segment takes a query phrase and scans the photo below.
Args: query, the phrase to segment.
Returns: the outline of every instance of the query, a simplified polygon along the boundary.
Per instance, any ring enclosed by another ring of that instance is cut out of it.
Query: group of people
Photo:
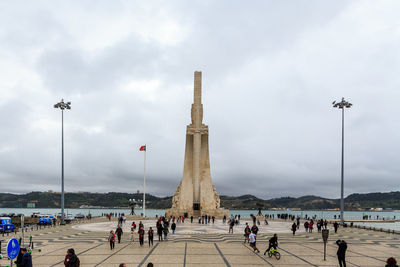
[[[259,229],[255,222],[251,228],[250,227],[246,221],[246,225],[244,230],[244,234],[245,240],[244,238],[244,243],[248,242],[251,247],[252,247],[254,251],[259,252],[260,252],[256,245],[256,240]]]
[[[309,219],[311,220],[306,220],[304,223],[304,227],[306,232],[312,233],[315,223],[314,224],[314,219]],[[326,219],[325,220],[321,219],[319,219],[316,224],[318,232],[321,232],[322,229],[327,229],[327,227],[328,223]],[[299,228],[299,220],[298,222],[297,229]],[[337,231],[337,227],[335,232],[336,233]]]
[[[144,240],[146,233],[148,237],[148,242],[149,246],[153,246],[154,238],[154,232],[153,227],[149,227],[147,233],[141,220],[137,226],[135,222],[132,222],[131,226],[130,235],[130,241],[134,243],[136,234],[137,232],[140,246],[144,246]],[[169,233],[169,228],[171,228],[172,234],[175,234],[175,232],[177,225],[175,221],[175,217],[172,218],[172,223],[170,227],[170,223],[171,222],[164,217],[159,217],[156,223],[156,229],[158,237],[158,241],[167,241]],[[117,239],[120,244],[123,233],[122,226],[122,222],[119,221],[116,230],[111,230],[108,236],[108,240],[110,244],[110,248],[112,251],[115,247],[115,243]],[[184,222],[184,219],[179,217],[177,220],[179,222]]]
[[[135,237],[136,229],[138,228],[137,235],[138,233],[140,247],[144,245],[144,237],[146,233],[143,223],[140,220],[138,227],[136,226],[136,222],[132,222],[130,234],[131,234],[131,239],[130,237],[131,242],[135,242]],[[119,223],[115,232],[111,230],[108,236],[108,240],[110,244],[110,248],[112,251],[115,247],[115,243],[117,237],[119,243],[121,243],[121,240],[123,233],[122,227]],[[147,232],[149,245],[150,246],[154,245],[153,244],[154,231],[153,230],[150,226]]]

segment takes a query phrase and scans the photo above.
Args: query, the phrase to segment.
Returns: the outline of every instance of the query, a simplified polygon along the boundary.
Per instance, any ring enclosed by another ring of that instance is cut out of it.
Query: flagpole
[[[144,156],[144,178],[143,195],[143,216],[146,217],[145,210],[145,200],[146,186],[145,188],[146,182],[145,184],[146,180],[146,157],[147,145],[145,145]]]

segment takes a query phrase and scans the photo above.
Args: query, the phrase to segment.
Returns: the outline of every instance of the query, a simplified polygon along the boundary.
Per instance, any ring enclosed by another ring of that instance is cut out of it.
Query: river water
[[[327,219],[333,219],[336,214],[337,218],[341,212],[337,211],[309,210],[298,211],[287,210],[262,210],[262,215],[266,214],[275,215],[285,213],[297,216],[304,218],[306,216],[311,217],[316,216],[319,220],[320,218]],[[371,216],[371,219],[400,219],[400,211],[344,211],[344,219],[362,219],[363,215]],[[33,213],[39,213],[43,215],[52,215],[60,213],[60,209],[23,208],[22,208],[0,208],[0,214],[10,214],[8,213],[23,214],[28,217]],[[87,215],[90,213],[94,216],[100,216],[111,212],[116,213],[121,213],[130,214],[130,209],[65,209],[65,213],[73,216],[79,214]],[[356,224],[394,230],[400,230],[400,222],[393,223],[358,223]],[[259,212],[256,210],[230,210],[230,215],[239,215],[240,213],[241,218],[249,218],[251,213],[255,215]],[[146,209],[146,217],[152,217],[164,215],[165,210],[161,209]],[[135,209],[136,214],[139,214],[143,211],[140,209]]]
[[[338,217],[340,213],[339,211],[309,210],[298,211],[290,210],[263,210],[261,214],[276,214],[274,215],[285,213],[303,217],[306,215],[310,217],[316,216],[318,218],[329,219],[333,219],[335,215]],[[400,219],[400,211],[381,211],[377,212],[363,211],[344,211],[344,219],[362,219],[363,215],[370,215],[372,219],[394,219],[392,218]],[[10,214],[8,213],[23,214],[28,217],[33,213],[48,214],[53,215],[61,212],[61,210],[53,208],[48,209],[38,208],[0,208],[0,214]],[[116,213],[122,213],[129,214],[131,209],[109,209],[105,208],[103,209],[65,209],[65,212],[71,215],[81,214],[86,215],[90,213],[94,216],[100,216],[111,212]],[[239,215],[243,218],[249,218],[251,213],[255,215],[259,212],[256,210],[230,210],[230,215]],[[146,217],[153,217],[163,215],[165,211],[162,209],[146,209]],[[136,214],[140,214],[143,209],[135,209]]]

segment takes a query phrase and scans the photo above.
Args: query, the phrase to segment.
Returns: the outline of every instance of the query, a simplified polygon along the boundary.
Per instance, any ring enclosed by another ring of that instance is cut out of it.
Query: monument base
[[[211,217],[214,216],[215,218],[222,219],[225,215],[227,219],[228,217],[229,219],[229,210],[222,208],[215,209],[211,210],[191,210],[193,209],[188,210],[172,208],[165,210],[165,212],[166,218],[182,216],[187,216],[185,217],[190,218],[192,216],[196,219],[200,216],[206,215]]]

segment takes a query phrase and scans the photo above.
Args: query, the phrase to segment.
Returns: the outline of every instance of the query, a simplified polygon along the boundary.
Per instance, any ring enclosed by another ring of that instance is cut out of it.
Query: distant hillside
[[[339,207],[340,200],[336,200],[328,199],[316,196],[301,196],[303,197],[295,198],[289,197],[277,198],[269,200],[270,203],[275,207],[297,208],[302,209],[333,209]]]
[[[330,209],[339,208],[340,203],[340,199],[329,199],[317,196],[287,197],[276,198],[265,200],[256,197],[252,195],[243,195],[241,196],[221,196],[221,206],[230,209],[248,209],[255,210],[261,207],[262,209],[283,208],[295,208],[304,210],[313,209]],[[142,199],[142,194],[134,194],[113,192],[105,193],[98,193],[81,192],[77,193],[65,193],[65,202],[66,208],[78,208],[82,205],[110,207],[127,207],[129,204],[129,199]],[[386,193],[378,193],[352,194],[345,198],[345,206],[346,210],[360,210],[372,208],[400,209],[400,192],[390,192]],[[36,208],[55,208],[60,207],[60,193],[40,192],[33,192],[25,194],[18,194],[0,193],[0,208],[27,207],[27,203],[35,203]],[[146,207],[157,209],[165,209],[171,206],[172,197],[157,197],[146,193]]]
[[[68,208],[78,208],[82,205],[112,207],[125,207],[129,206],[129,199],[142,199],[143,194],[134,194],[113,192],[105,193],[95,193],[84,192],[80,193],[65,193],[65,206]],[[13,194],[8,194],[0,193],[0,207],[27,207],[27,203],[35,203],[36,208],[51,208],[60,207],[61,197],[60,193],[38,192],[33,192],[21,195]],[[171,203],[171,197],[161,198],[146,193],[146,206],[149,208],[162,208],[162,209],[170,207]]]

